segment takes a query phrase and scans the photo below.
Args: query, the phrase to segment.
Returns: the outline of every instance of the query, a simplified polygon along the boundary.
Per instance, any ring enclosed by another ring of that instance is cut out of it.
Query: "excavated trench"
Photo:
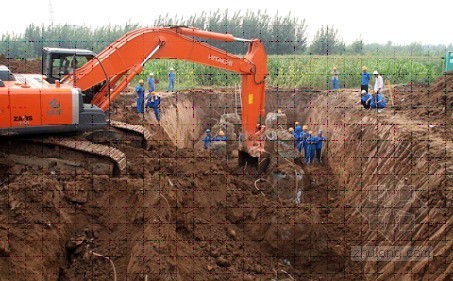
[[[337,189],[343,191],[338,205],[345,210],[344,224],[353,226],[350,233],[342,232],[337,236],[346,239],[351,247],[351,258],[363,263],[364,278],[371,280],[447,280],[452,266],[451,240],[448,234],[448,229],[452,222],[451,209],[451,195],[447,192],[452,185],[452,151],[451,134],[445,138],[443,132],[449,130],[452,123],[451,106],[444,103],[435,103],[436,99],[452,102],[452,92],[447,92],[445,87],[438,93],[431,89],[431,97],[420,94],[420,98],[432,104],[428,110],[440,112],[439,115],[407,117],[414,108],[401,109],[394,111],[389,109],[381,112],[362,110],[352,96],[344,93],[331,94],[329,98],[321,97],[315,101],[316,107],[309,114],[310,123],[322,126],[330,133],[330,139],[327,157],[331,171],[338,183]],[[401,99],[416,98],[412,92],[397,92]],[[450,78],[450,89],[453,82]]]
[[[425,131],[410,120],[387,113],[365,112],[356,107],[355,97],[347,93],[322,93],[308,90],[293,92],[273,89],[267,95],[266,112],[274,112],[280,109],[287,115],[286,129],[297,121],[307,124],[313,132],[322,129],[330,140],[325,148],[323,165],[296,164],[303,172],[301,204],[278,188],[271,176],[261,183],[258,179],[264,177],[238,166],[236,157],[222,158],[202,149],[200,140],[205,129],[214,127],[222,114],[237,112],[234,94],[227,92],[199,91],[164,95],[162,99],[162,119],[159,126],[149,113],[149,127],[154,133],[155,141],[149,151],[120,142],[114,146],[127,154],[127,175],[117,178],[85,172],[54,171],[50,173],[38,165],[12,164],[5,168],[0,165],[0,177],[9,181],[0,181],[0,221],[5,222],[0,225],[0,280],[103,280],[114,279],[109,260],[96,255],[108,256],[114,263],[119,280],[217,280],[291,280],[324,280],[403,279],[409,277],[423,279],[444,279],[451,268],[451,241],[447,239],[445,226],[452,222],[445,191],[451,184],[451,143],[434,135],[425,142]],[[433,247],[433,261],[402,262],[368,261],[351,257],[354,247],[406,245],[409,241],[417,241],[410,245]],[[124,95],[118,101],[116,109],[110,113],[110,118],[137,124],[144,122],[131,108],[132,96]],[[373,199],[376,191],[411,219],[412,224],[396,220],[397,214]],[[400,227],[370,227],[377,213]],[[290,173],[295,165],[273,165],[280,172]],[[412,186],[413,196],[407,199],[406,186]]]

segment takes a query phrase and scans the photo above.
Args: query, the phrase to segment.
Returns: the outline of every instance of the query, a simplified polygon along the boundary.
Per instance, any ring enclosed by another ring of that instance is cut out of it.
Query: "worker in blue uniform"
[[[221,129],[218,134],[215,138],[214,141],[227,141],[227,137],[226,137],[224,132]]]
[[[332,90],[336,90],[339,89],[339,73],[336,67],[334,66],[332,69],[331,75],[332,86]]]
[[[375,93],[377,92],[373,93],[370,104],[370,107],[374,109],[379,109],[386,108],[386,103],[384,98],[379,92]]]
[[[150,73],[148,78],[147,80],[149,88],[149,93],[151,93],[155,91],[155,83],[154,74],[152,73]]]
[[[243,137],[242,132],[239,132],[238,134],[238,138],[239,146],[242,147],[243,141]]]
[[[293,134],[295,141],[296,147],[301,153],[302,147],[302,128],[299,124],[299,122],[295,122],[295,128],[293,132]]]
[[[147,102],[146,106],[152,108],[154,112],[156,120],[159,121],[160,121],[159,107],[160,107],[160,96],[158,96],[156,92],[153,92],[147,96]]]
[[[209,149],[212,139],[211,130],[209,129],[208,128],[205,132],[206,134],[203,138],[202,140],[204,145],[205,150]]]
[[[306,140],[307,146],[307,153],[305,158],[306,160],[306,164],[310,164],[312,163],[315,156],[316,146],[318,141],[318,137],[316,135],[312,135],[312,131],[309,131],[309,136]]]
[[[144,111],[144,96],[145,90],[143,86],[144,86],[144,82],[141,78],[139,81],[139,85],[137,87],[136,85],[135,91],[137,95],[136,105],[136,109],[137,113],[143,113]]]
[[[367,72],[367,67],[365,66],[362,67],[361,80],[361,88],[362,92],[364,89],[367,93],[368,91],[369,84],[370,78],[370,73]]]
[[[302,132],[302,128],[299,123],[300,122],[295,122],[295,124],[294,133],[293,133],[295,138],[297,138]]]
[[[365,109],[369,109],[370,108],[370,104],[372,97],[372,95],[366,91],[364,90],[362,90],[361,95],[361,103]]]
[[[176,73],[175,72],[173,68],[170,68],[170,70],[168,74],[168,82],[169,82],[167,90],[168,91],[174,92],[175,86]]]
[[[321,130],[319,130],[317,138],[316,149],[316,158],[318,162],[318,164],[321,164],[322,150],[323,146],[323,142],[327,141],[327,140],[323,135],[323,131]]]
[[[304,157],[307,157],[308,155],[308,144],[307,140],[310,136],[307,125],[303,125],[303,130],[301,134],[301,145],[304,150]]]

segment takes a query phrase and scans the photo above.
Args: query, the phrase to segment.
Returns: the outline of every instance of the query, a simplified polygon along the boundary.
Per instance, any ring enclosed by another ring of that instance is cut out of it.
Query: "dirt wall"
[[[445,280],[451,271],[452,243],[448,233],[448,227],[453,221],[451,214],[451,194],[447,191],[452,185],[452,142],[430,129],[429,120],[409,118],[390,109],[381,112],[365,110],[357,103],[358,94],[347,92],[325,94],[316,100],[316,107],[311,110],[308,119],[311,126],[318,126],[323,129],[329,141],[327,149],[327,159],[344,192],[344,197],[340,205],[349,211],[343,223],[357,226],[357,237],[351,240],[351,246],[408,246],[429,247],[432,251],[432,262],[426,259],[419,261],[369,261],[364,263],[365,276],[370,280],[401,280],[407,278],[428,280]]]
[[[191,147],[202,147],[200,141],[205,130],[209,128],[212,129],[214,125],[220,121],[221,115],[229,113],[242,113],[236,108],[239,101],[235,101],[235,96],[234,91],[230,90],[216,91],[203,91],[199,90],[173,93],[162,93],[161,102],[161,125],[172,141],[178,148]],[[310,109],[314,106],[313,102],[318,93],[314,92],[292,91],[277,89],[269,89],[266,94],[265,112],[276,112],[280,109],[286,116],[287,124],[279,124],[285,128],[294,127],[294,122],[305,120]],[[153,111],[149,111],[146,115],[147,120],[152,124],[157,124]],[[263,117],[261,124],[266,123]]]

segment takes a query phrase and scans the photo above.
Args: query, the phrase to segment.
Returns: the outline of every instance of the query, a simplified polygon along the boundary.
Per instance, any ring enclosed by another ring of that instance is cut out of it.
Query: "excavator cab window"
[[[75,70],[79,67],[87,62],[88,60],[86,57],[82,56],[67,56],[65,57],[59,56],[52,58],[52,76],[62,76],[74,73]]]
[[[49,60],[50,68],[48,72],[47,71],[48,80],[50,83],[54,83],[56,79],[57,80],[61,80],[65,75],[69,74],[70,57],[66,55],[58,54],[52,54],[50,57],[50,62]]]
[[[47,81],[53,84],[57,80],[61,80],[64,76],[68,75],[73,74],[76,69],[84,65],[88,61],[94,57],[94,53],[88,50],[72,49],[50,48],[43,48],[43,61],[44,65],[43,70],[43,75],[47,75]]]
[[[53,58],[52,65],[53,65],[52,76],[57,77],[55,76],[60,76],[65,75],[69,73],[68,70],[70,61],[69,61],[67,57],[63,57],[65,58]]]

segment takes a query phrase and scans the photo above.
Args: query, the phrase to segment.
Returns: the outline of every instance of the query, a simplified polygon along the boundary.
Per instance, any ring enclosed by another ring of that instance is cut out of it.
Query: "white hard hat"
[[[170,71],[173,71],[174,70],[171,66],[170,69]]]
[[[151,72],[151,73],[148,74],[151,76],[155,75]]]
[[[379,74],[377,70],[376,69],[373,73],[374,75],[378,75]]]
[[[364,90],[362,90],[361,93],[364,94],[367,92]]]

